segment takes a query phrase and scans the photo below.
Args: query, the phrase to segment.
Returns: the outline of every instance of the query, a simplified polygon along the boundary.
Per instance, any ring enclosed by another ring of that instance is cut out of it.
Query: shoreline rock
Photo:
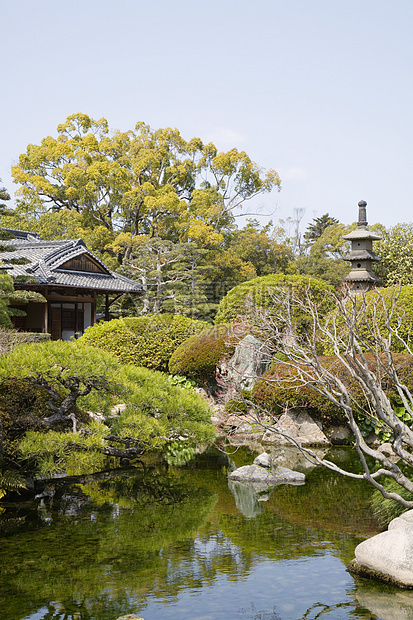
[[[355,550],[355,557],[347,568],[350,573],[394,584],[403,588],[413,589],[413,510],[410,510],[391,521],[387,530],[360,543]]]

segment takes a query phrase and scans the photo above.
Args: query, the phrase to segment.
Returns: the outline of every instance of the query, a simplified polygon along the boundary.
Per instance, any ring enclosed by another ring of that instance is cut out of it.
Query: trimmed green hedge
[[[217,367],[224,356],[232,354],[234,347],[230,347],[226,346],[225,341],[228,331],[228,325],[223,325],[213,326],[199,334],[193,335],[181,344],[172,355],[169,361],[169,370],[172,374],[185,376],[201,384],[210,383],[214,381]]]
[[[197,333],[210,326],[207,322],[195,320],[181,315],[161,314],[156,314],[139,317],[127,317],[99,323],[87,329],[79,341],[89,346],[96,347],[112,353],[124,364],[131,364],[155,370],[167,371],[169,359],[178,346],[190,336]]]
[[[312,300],[320,305],[319,309],[323,310],[323,304],[325,312],[331,309],[331,299],[325,300],[326,292],[334,292],[334,288],[320,280],[302,275],[269,274],[271,275],[258,277],[244,282],[230,290],[221,300],[215,320],[217,324],[230,322],[234,320],[245,311],[247,302],[249,302],[256,306],[267,308],[275,305],[271,296],[271,289],[282,289],[291,290],[298,295],[304,295],[309,287]]]

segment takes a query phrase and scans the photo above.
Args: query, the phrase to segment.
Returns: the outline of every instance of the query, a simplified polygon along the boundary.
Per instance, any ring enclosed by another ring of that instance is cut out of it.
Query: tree
[[[44,475],[63,470],[79,473],[104,469],[106,457],[136,458],[146,450],[160,450],[181,437],[187,437],[187,446],[207,442],[213,439],[215,432],[211,424],[209,406],[194,391],[173,385],[166,375],[145,369],[122,364],[111,354],[78,342],[50,341],[33,345],[23,345],[0,357],[0,445],[0,461],[3,452],[9,465],[14,466],[19,459],[35,459]],[[121,398],[127,406],[115,416],[110,411]]]
[[[250,328],[261,337],[272,354],[277,355],[279,367],[292,371],[296,390],[309,387],[329,401],[342,414],[354,437],[355,447],[363,466],[364,474],[355,474],[319,457],[311,450],[302,447],[292,440],[309,459],[345,476],[367,480],[387,498],[398,502],[406,508],[413,508],[413,482],[402,465],[394,463],[381,452],[366,443],[360,427],[361,422],[355,412],[356,407],[363,410],[363,417],[373,422],[375,427],[385,431],[396,455],[402,464],[413,465],[413,432],[411,428],[413,421],[413,396],[397,369],[392,350],[392,344],[395,339],[413,362],[413,351],[399,333],[399,326],[403,320],[403,308],[398,305],[399,296],[395,294],[391,304],[385,303],[379,291],[368,299],[362,295],[342,297],[329,291],[325,293],[335,305],[335,311],[326,316],[320,315],[319,304],[308,291],[306,296],[273,292],[273,304],[265,309],[253,306],[245,319]],[[249,400],[246,404],[254,416],[255,422],[276,432],[266,412]],[[298,332],[295,328],[295,317],[298,313],[308,318],[307,328]],[[332,351],[336,362],[336,369],[319,354],[327,348]],[[274,372],[269,380],[275,386],[282,387],[285,374]],[[395,481],[397,490],[388,492],[386,483],[379,480],[383,477]],[[390,384],[395,398],[390,399],[386,387]],[[357,398],[352,388],[352,384],[357,386]],[[377,469],[369,457],[380,464]],[[408,493],[409,499],[403,498],[403,490]],[[342,380],[343,371],[349,380]],[[376,319],[384,316],[384,322]],[[287,381],[291,382],[291,372]]]
[[[284,273],[290,269],[294,259],[292,248],[286,242],[278,242],[272,229],[272,222],[267,223],[266,225],[261,227],[259,223],[256,219],[248,219],[245,227],[234,232],[229,236],[230,246],[235,253],[246,262],[250,263],[254,266],[257,276],[266,275],[270,273]]]
[[[350,266],[342,259],[349,252],[349,242],[344,240],[343,236],[352,230],[356,225],[346,226],[337,222],[326,225],[320,235],[317,237],[315,232],[307,254],[298,257],[296,264],[300,273],[314,276],[323,280],[336,287],[340,286],[344,277],[348,274]]]
[[[43,138],[41,145],[29,145],[12,172],[14,181],[22,186],[19,192],[25,200],[38,199],[52,210],[67,209],[81,214],[84,227],[104,226],[115,235],[118,231],[131,233],[132,238],[140,233],[172,240],[191,241],[191,234],[198,220],[210,225],[218,232],[232,223],[234,210],[256,195],[280,187],[280,179],[274,170],[265,171],[256,165],[244,152],[233,149],[227,153],[219,153],[213,144],[204,145],[200,139],[194,138],[187,142],[181,136],[178,130],[169,128],[154,130],[144,123],[137,123],[134,131],[110,133],[107,119],[95,120],[84,114],[74,114],[58,127],[58,137]]]
[[[312,245],[324,232],[331,225],[339,223],[337,219],[333,217],[327,213],[320,217],[312,219],[314,220],[309,224],[304,234],[304,239],[307,245]]]
[[[382,280],[383,286],[390,286],[398,284],[404,285],[413,284],[413,228],[412,224],[402,223],[394,226],[389,229],[382,227],[379,232],[382,236],[382,240],[375,243],[375,253],[377,253],[381,260],[375,267],[375,271]]]

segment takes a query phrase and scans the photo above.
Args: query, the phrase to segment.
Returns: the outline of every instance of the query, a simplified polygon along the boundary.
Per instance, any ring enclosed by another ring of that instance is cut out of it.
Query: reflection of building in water
[[[344,280],[351,288],[353,292],[363,292],[371,289],[379,285],[381,281],[374,273],[372,267],[373,262],[381,260],[373,251],[373,241],[382,239],[381,237],[371,232],[368,227],[366,212],[367,203],[363,200],[358,203],[359,209],[359,216],[356,229],[347,235],[343,236],[343,239],[351,241],[351,252],[345,256],[344,260],[351,262],[351,270]]]

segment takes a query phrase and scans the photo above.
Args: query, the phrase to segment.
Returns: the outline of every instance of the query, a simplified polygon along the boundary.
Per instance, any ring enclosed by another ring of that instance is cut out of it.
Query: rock
[[[267,453],[265,452],[260,455],[256,457],[253,463],[255,465],[257,465],[266,468],[270,468],[273,466],[273,462],[271,456]]]
[[[118,617],[117,620],[145,620],[141,617],[133,614],[129,614],[121,617]]]
[[[271,363],[271,356],[265,344],[251,335],[247,335],[236,346],[234,355],[229,361],[227,375],[229,387],[228,393],[231,398],[233,390],[252,389],[256,379],[262,375],[269,367]]]
[[[270,429],[266,431],[263,437],[263,442],[279,445],[291,445],[290,441],[275,431],[279,430],[293,439],[302,446],[323,445],[329,445],[329,441],[318,425],[302,407],[296,409],[292,409],[282,415],[274,427],[274,431]]]
[[[268,486],[272,486],[285,483],[292,484],[303,484],[305,481],[305,475],[301,473],[293,471],[287,468],[281,467],[277,467],[270,471],[260,466],[254,464],[241,467],[232,472],[229,476],[230,479],[246,483],[264,483]]]
[[[336,427],[331,427],[327,433],[328,438],[330,442],[334,445],[346,445],[351,437],[351,432],[349,428],[344,426],[338,426]]]
[[[388,530],[364,541],[355,548],[355,559],[348,567],[348,571],[406,587],[413,588],[413,509],[390,522]]]
[[[381,453],[388,458],[393,462],[398,462],[399,458],[394,451],[391,443],[382,443],[377,449],[377,451]]]
[[[116,416],[123,412],[126,408],[126,404],[122,403],[120,404],[118,404],[113,407],[110,412],[111,416]]]

